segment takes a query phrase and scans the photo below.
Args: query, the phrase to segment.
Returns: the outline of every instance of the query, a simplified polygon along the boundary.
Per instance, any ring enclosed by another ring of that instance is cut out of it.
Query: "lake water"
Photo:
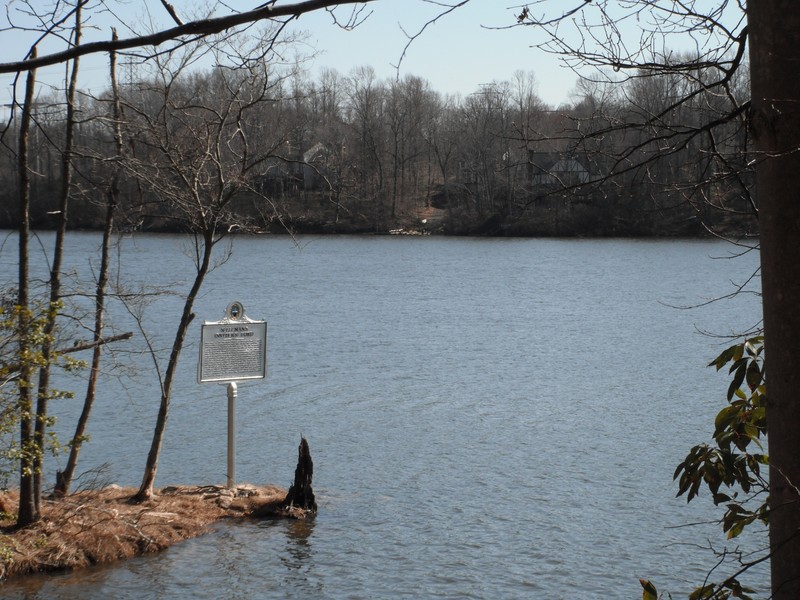
[[[720,517],[707,495],[687,505],[670,478],[691,445],[708,440],[728,384],[725,375],[705,366],[730,342],[704,334],[727,335],[759,323],[759,299],[751,294],[683,311],[730,292],[758,267],[755,252],[729,261],[734,248],[719,241],[466,239],[343,237],[258,237],[234,239],[232,258],[210,276],[199,300],[175,393],[156,485],[226,483],[226,387],[196,383],[200,322],[221,319],[228,302],[241,300],[249,316],[269,321],[269,375],[266,381],[240,385],[237,409],[237,481],[290,485],[301,434],[310,441],[319,515],[311,522],[223,523],[206,535],[160,553],[114,566],[2,584],[0,596],[16,599],[185,598],[640,598],[639,578],[651,578],[661,589],[683,598],[717,561],[707,547],[724,545],[717,525],[688,525]],[[120,353],[100,393],[79,467],[85,470],[106,464],[102,480],[136,487],[140,482],[160,397],[147,356]],[[138,235],[123,240],[116,274],[127,286],[176,284],[175,290],[186,292],[192,268],[183,237]],[[156,347],[169,346],[183,298],[160,295],[146,308],[145,321]],[[70,236],[70,268],[85,276],[97,262],[98,234]],[[74,426],[79,400],[57,403],[62,440]],[[14,242],[10,238],[0,251],[2,284],[15,277]],[[116,302],[108,313],[120,330],[132,330],[132,321]],[[768,577],[763,569],[749,582],[763,591]],[[50,462],[48,480],[65,458]],[[129,379],[122,369],[134,365],[138,376]]]

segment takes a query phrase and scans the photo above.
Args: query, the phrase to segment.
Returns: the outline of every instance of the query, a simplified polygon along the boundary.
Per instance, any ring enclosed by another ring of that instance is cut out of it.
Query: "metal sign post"
[[[228,417],[227,430],[228,440],[227,473],[227,487],[233,490],[235,483],[235,406],[238,389],[237,382],[265,378],[267,369],[267,322],[248,319],[240,302],[234,302],[227,306],[224,320],[213,322],[205,321],[202,326],[198,375],[198,383],[227,383]]]
[[[235,405],[237,394],[237,386],[236,382],[227,383],[228,411],[227,433],[228,435],[227,458],[227,489],[233,489],[235,484],[235,448],[236,444],[235,437]]]

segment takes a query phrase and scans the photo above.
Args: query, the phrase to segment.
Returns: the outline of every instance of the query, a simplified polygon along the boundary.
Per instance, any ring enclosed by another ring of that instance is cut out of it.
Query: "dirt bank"
[[[132,488],[109,487],[105,489],[79,492],[62,499],[45,501],[42,510],[43,518],[32,527],[16,530],[13,515],[19,500],[15,492],[0,492],[0,579],[39,572],[76,569],[92,565],[105,564],[142,554],[158,552],[177,542],[194,537],[206,531],[211,524],[225,518],[251,518],[268,516],[278,510],[286,496],[286,490],[273,486],[253,486],[241,485],[233,492],[219,486],[174,486],[160,489],[152,501],[140,504],[129,503],[136,490]]]

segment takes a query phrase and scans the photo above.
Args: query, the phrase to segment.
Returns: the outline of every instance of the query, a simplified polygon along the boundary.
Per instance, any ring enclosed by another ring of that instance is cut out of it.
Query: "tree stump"
[[[289,514],[295,513],[298,509],[307,514],[316,514],[317,507],[312,487],[313,463],[308,444],[305,438],[301,437],[297,467],[295,471],[294,482],[289,490],[283,505],[283,509]]]

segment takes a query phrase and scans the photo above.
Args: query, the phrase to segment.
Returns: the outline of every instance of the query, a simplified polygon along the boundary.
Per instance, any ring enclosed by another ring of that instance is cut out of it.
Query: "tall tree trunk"
[[[100,269],[98,275],[95,299],[94,345],[91,367],[82,411],[79,417],[71,444],[68,458],[64,471],[58,475],[55,490],[56,495],[63,496],[68,494],[77,464],[78,458],[95,398],[95,392],[102,354],[104,321],[105,299],[109,267],[110,242],[114,226],[114,220],[119,194],[119,181],[121,169],[119,162],[122,156],[123,148],[121,130],[121,109],[116,72],[116,52],[111,51],[110,56],[110,75],[113,98],[113,121],[116,156],[117,160],[107,193],[106,213],[102,244]],[[113,40],[118,38],[117,32],[113,29]]]
[[[36,71],[31,69],[27,74],[24,103],[22,109],[19,137],[18,162],[20,187],[19,222],[19,275],[18,279],[19,341],[20,376],[19,381],[20,446],[22,451],[20,463],[20,484],[17,526],[24,527],[38,520],[34,499],[33,473],[34,469],[34,458],[31,452],[33,448],[33,403],[31,391],[33,372],[33,365],[29,357],[32,347],[30,336],[31,321],[28,283],[30,178],[29,169],[29,146],[31,115],[33,106]],[[36,57],[36,47],[31,50],[31,59]]]
[[[50,385],[51,363],[54,358],[54,339],[59,303],[61,299],[61,268],[64,251],[72,177],[72,160],[75,124],[75,98],[80,59],[76,58],[73,63],[66,99],[65,145],[62,154],[61,187],[58,211],[58,225],[49,284],[50,296],[42,346],[42,356],[43,362],[39,375],[35,430],[34,438],[37,451],[34,472],[34,500],[37,514],[41,512],[43,465]],[[79,46],[81,41],[82,2],[78,2],[75,13],[74,46]]]
[[[159,457],[168,416],[171,397],[171,392],[180,356],[189,326],[194,317],[193,308],[194,302],[204,280],[210,269],[214,243],[214,224],[207,226],[202,234],[202,252],[192,287],[185,301],[181,318],[173,344],[162,388],[161,400],[155,428],[150,450],[148,454],[143,480],[137,493],[133,498],[134,502],[143,502],[152,498]]]
[[[752,128],[758,154],[756,167],[761,239],[762,284],[769,405],[767,413],[769,437],[770,477],[770,534],[772,589],[775,600],[800,598],[800,434],[800,261],[796,255],[800,244],[800,124],[800,80],[798,76],[800,13],[794,0],[753,0],[747,4],[750,42],[752,101]]]

